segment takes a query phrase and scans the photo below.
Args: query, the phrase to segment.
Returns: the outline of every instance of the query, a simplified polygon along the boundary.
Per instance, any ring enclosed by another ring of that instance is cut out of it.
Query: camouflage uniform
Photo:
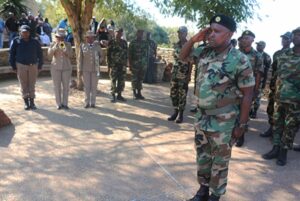
[[[188,91],[188,85],[191,67],[191,63],[189,62],[185,62],[179,61],[179,56],[181,49],[183,45],[179,42],[175,44],[174,45],[174,57],[175,63],[172,69],[171,76],[171,83],[170,95],[173,107],[179,110],[179,111],[183,111],[185,109],[187,93]]]
[[[295,135],[299,128],[300,120],[300,61],[300,56],[294,54],[293,50],[289,49],[284,53],[279,56],[277,60],[278,64],[278,68],[276,74],[278,79],[277,82],[277,86],[275,98],[276,99],[275,104],[274,124],[273,129],[273,144],[276,145],[282,144],[280,145],[285,149],[291,149],[293,145],[293,142]]]
[[[267,81],[269,68],[270,68],[271,64],[272,60],[271,62],[271,57],[265,52],[263,52],[262,55],[263,60],[264,72],[262,80],[262,89],[264,89]]]
[[[269,86],[270,90],[268,99],[269,99],[268,105],[267,108],[267,112],[270,126],[272,127],[274,125],[274,121],[273,117],[274,111],[275,93],[275,91],[277,76],[276,72],[277,70],[277,58],[288,49],[282,49],[277,51],[276,51],[273,56],[272,71],[272,75]]]
[[[158,81],[156,80],[155,71],[155,62],[156,56],[157,46],[154,40],[148,39],[146,42],[148,43],[149,49],[148,58],[147,69],[145,74],[144,83],[152,83]]]
[[[261,73],[262,76],[264,74],[263,59],[261,54],[252,48],[251,47],[251,51],[246,53],[246,52],[241,51],[249,58],[252,68],[253,68],[254,77],[256,77],[258,73]],[[261,83],[260,81],[259,91],[257,96],[255,100],[253,100],[251,108],[251,112],[252,114],[256,114],[256,112],[258,109],[260,105],[261,91]]]
[[[231,48],[228,53],[225,50],[224,53],[218,54],[213,50],[205,48],[201,54],[198,66],[199,72],[197,80],[197,84],[199,88],[196,95],[199,99],[199,110],[196,114],[195,119],[195,143],[197,154],[197,165],[198,163],[197,173],[198,181],[201,185],[208,186],[213,194],[219,196],[225,193],[227,183],[228,167],[231,156],[231,140],[232,131],[239,117],[239,98],[241,95],[239,88],[251,87],[255,85],[255,81],[253,75],[253,71],[247,57],[235,48]]]
[[[143,40],[139,41],[137,40],[133,40],[129,45],[129,58],[131,62],[132,80],[132,89],[135,90],[141,90],[142,88],[142,84],[147,66],[148,62],[148,51],[149,47],[147,42]]]
[[[121,38],[120,42],[115,39],[109,41],[108,45],[107,54],[108,68],[110,68],[111,89],[111,93],[120,93],[124,90],[125,84],[126,69],[128,53],[127,52],[128,47],[127,46],[127,42]]]

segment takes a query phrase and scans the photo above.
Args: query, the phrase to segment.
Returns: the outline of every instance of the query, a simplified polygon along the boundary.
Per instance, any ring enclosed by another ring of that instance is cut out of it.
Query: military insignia
[[[245,34],[249,34],[249,31],[246,31]]]
[[[220,22],[221,21],[221,17],[217,16],[215,19],[216,22]]]

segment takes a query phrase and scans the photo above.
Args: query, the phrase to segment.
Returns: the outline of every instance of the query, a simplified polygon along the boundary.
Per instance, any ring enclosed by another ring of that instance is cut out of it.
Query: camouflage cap
[[[186,26],[180,26],[177,32],[184,33],[188,33],[188,30]]]
[[[256,42],[257,45],[266,46],[266,43],[264,41],[263,41]]]
[[[292,38],[292,33],[290,32],[286,32],[286,33],[280,36],[280,37],[284,37],[290,39]]]
[[[300,32],[300,27],[298,27],[292,31],[293,34],[299,32]]]
[[[211,18],[210,22],[210,26],[212,23],[216,23],[221,25],[225,27],[231,31],[234,32],[236,31],[236,23],[233,18],[230,17],[222,14],[218,14]]]
[[[251,37],[255,38],[255,34],[251,31],[250,30],[246,30],[242,33],[242,37],[245,36],[253,36]]]

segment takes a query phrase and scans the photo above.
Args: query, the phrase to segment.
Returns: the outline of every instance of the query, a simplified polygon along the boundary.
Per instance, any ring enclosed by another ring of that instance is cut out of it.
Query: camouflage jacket
[[[175,43],[174,46],[174,51],[173,55],[174,59],[174,66],[173,66],[171,74],[172,78],[170,78],[174,81],[175,80],[187,80],[187,79],[189,75],[191,66],[191,62],[184,62],[179,59],[179,55],[183,45],[179,42]]]
[[[199,73],[197,79],[198,90],[196,94],[198,98],[198,104],[200,108],[199,112],[196,115],[196,122],[195,127],[200,129],[213,132],[222,130],[223,129],[232,129],[239,113],[239,109],[238,100],[241,95],[240,88],[250,87],[255,85],[255,81],[250,63],[247,57],[237,49],[231,48],[220,54],[218,54],[210,48],[205,48],[200,55],[200,58],[198,66]],[[223,108],[226,107],[231,108],[225,112],[221,112],[216,115],[207,115],[201,111],[204,110],[213,110],[219,108]]]
[[[127,43],[126,41],[122,39],[119,41],[118,41],[115,39],[109,41],[107,51],[107,58],[108,66],[109,68],[114,67],[116,67],[120,65],[125,66],[127,65],[128,53],[128,48]]]
[[[143,40],[141,41],[133,40],[129,45],[129,62],[132,68],[146,68],[148,63],[148,53],[149,47],[147,42]]]
[[[264,71],[263,60],[262,54],[261,54],[252,48],[251,48],[250,52],[245,53],[247,52],[242,51],[248,58],[251,64],[255,78],[258,72],[261,72],[263,75]]]
[[[278,68],[276,73],[278,78],[277,83],[277,90],[276,97],[280,102],[293,103],[300,103],[300,56],[295,54],[294,55],[293,49],[289,49],[278,57],[277,61],[278,63]]]
[[[275,91],[277,76],[276,72],[277,70],[277,63],[278,65],[277,59],[280,55],[287,51],[289,48],[285,49],[283,49],[276,51],[273,55],[272,71],[272,76],[270,82],[270,90]]]
[[[156,41],[154,41],[150,39],[151,40],[147,40],[147,42],[149,46],[149,57],[151,57],[155,58],[156,56],[157,46],[155,42]]]

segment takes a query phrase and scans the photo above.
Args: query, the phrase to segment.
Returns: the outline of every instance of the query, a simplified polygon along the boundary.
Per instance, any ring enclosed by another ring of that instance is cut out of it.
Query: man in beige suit
[[[51,75],[53,80],[55,96],[56,100],[57,108],[59,110],[63,108],[64,109],[69,109],[68,105],[69,85],[71,77],[72,72],[72,68],[71,64],[70,59],[72,56],[72,48],[70,43],[65,41],[64,40],[66,32],[65,29],[58,29],[55,35],[56,40],[52,43],[51,44],[48,50],[48,54],[51,59],[52,57],[51,68]]]
[[[84,108],[88,108],[90,107],[95,108],[96,97],[98,80],[97,73],[97,69],[99,69],[99,66],[102,61],[102,52],[99,42],[94,40],[96,36],[92,31],[88,31],[85,36],[86,42],[81,44],[80,47],[80,70],[79,72],[83,77],[85,96],[85,104]]]

